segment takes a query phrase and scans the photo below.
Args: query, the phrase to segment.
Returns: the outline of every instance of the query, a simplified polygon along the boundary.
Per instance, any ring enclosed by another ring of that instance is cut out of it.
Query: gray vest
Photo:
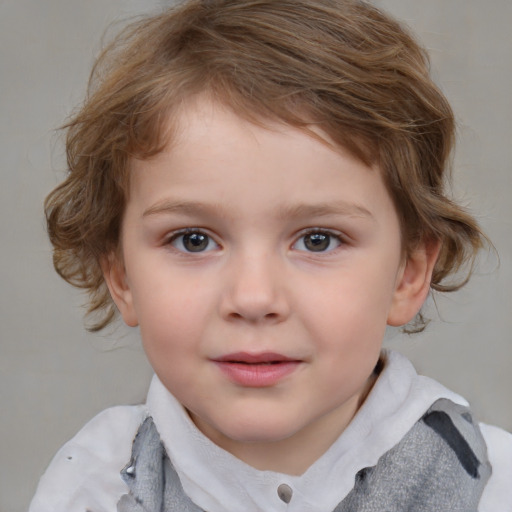
[[[484,488],[491,474],[485,442],[476,423],[474,423],[468,409],[444,399],[437,401],[411,429],[397,445],[383,455],[375,466],[362,469],[356,474],[353,489],[332,512],[476,512]],[[129,493],[123,496],[118,503],[117,512],[203,512],[184,492],[177,474],[167,455],[152,419],[148,417],[140,428],[134,441],[131,460],[121,473],[129,488]]]

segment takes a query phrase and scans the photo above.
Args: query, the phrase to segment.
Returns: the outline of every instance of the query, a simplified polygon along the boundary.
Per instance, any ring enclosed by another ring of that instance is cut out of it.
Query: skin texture
[[[145,351],[158,377],[185,407],[198,428],[217,444],[256,468],[300,475],[327,450],[351,420],[373,384],[372,373],[379,356],[386,325],[402,325],[414,317],[427,295],[438,246],[421,247],[404,259],[398,217],[378,169],[368,167],[341,148],[335,149],[303,132],[285,125],[256,126],[203,97],[187,106],[180,118],[178,135],[164,151],[150,160],[132,162],[131,192],[122,225],[121,260],[112,255],[104,261],[104,273],[112,295],[127,325],[139,325]],[[256,357],[255,361],[234,364],[229,360]]]

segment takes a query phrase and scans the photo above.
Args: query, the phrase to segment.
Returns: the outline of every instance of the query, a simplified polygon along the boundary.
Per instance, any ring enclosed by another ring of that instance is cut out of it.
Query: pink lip
[[[302,362],[277,353],[267,352],[254,354],[243,352],[229,354],[213,360],[224,374],[232,381],[237,384],[246,387],[267,387],[275,385],[282,379],[295,371]]]

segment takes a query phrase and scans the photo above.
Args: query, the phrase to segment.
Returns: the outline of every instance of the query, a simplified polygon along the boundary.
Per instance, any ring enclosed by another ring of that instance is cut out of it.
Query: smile
[[[266,352],[257,354],[241,353],[229,354],[217,359],[213,360],[224,375],[230,380],[236,384],[245,387],[269,387],[275,385],[284,378],[292,373],[298,368],[302,361],[294,359],[275,353]]]

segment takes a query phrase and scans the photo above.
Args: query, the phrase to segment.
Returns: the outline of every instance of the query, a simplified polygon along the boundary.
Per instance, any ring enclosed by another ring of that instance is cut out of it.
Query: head
[[[176,119],[187,100],[204,92],[240,116],[255,123],[279,122],[310,132],[312,127],[320,129],[330,143],[344,148],[367,165],[377,165],[400,218],[404,256],[411,253],[420,243],[440,243],[440,254],[430,283],[434,290],[450,291],[459,288],[466,278],[454,281],[449,278],[471,260],[483,238],[473,219],[444,195],[454,135],[454,118],[448,103],[429,77],[428,56],[402,26],[367,3],[355,0],[209,1],[193,0],[130,26],[115,39],[99,58],[92,74],[89,94],[83,107],[68,125],[67,151],[69,172],[66,180],[51,193],[45,205],[57,272],[72,284],[87,290],[90,296],[89,313],[95,314],[92,330],[104,328],[117,313],[103,278],[100,259],[117,251],[123,215],[129,196],[131,158],[148,159],[158,154],[172,137]]]
[[[67,152],[69,171],[66,180],[47,197],[46,210],[56,269],[67,281],[90,292],[89,313],[96,315],[93,331],[106,327],[119,309],[128,325],[139,325],[150,361],[166,386],[182,401],[203,431],[219,442],[273,440],[290,437],[298,429],[335,415],[335,425],[346,424],[358,406],[378,357],[385,324],[402,325],[414,319],[429,290],[451,291],[460,287],[470,275],[452,277],[473,259],[484,238],[473,218],[446,196],[445,190],[454,134],[454,118],[447,101],[429,77],[428,58],[404,27],[367,3],[355,0],[191,0],[153,17],[136,22],[120,34],[101,55],[93,71],[89,94],[83,107],[68,124]],[[243,358],[289,358],[277,361],[282,374],[245,374],[223,359],[241,349]],[[258,340],[256,328],[279,340],[281,352],[277,356],[262,345],[255,357],[250,346],[217,345],[210,334],[220,328],[221,339]],[[227,396],[223,411],[236,407],[238,421],[214,417],[195,400],[235,379],[237,385],[206,400],[206,404]],[[162,213],[172,226],[145,253],[144,246],[156,235],[140,236],[137,226],[157,226]],[[198,367],[184,362],[208,362],[195,392],[189,378]],[[287,395],[287,372],[298,374],[304,380]],[[191,339],[168,341],[166,332],[190,333]],[[176,263],[165,278],[157,274],[169,258]],[[354,236],[346,236],[341,219],[352,219]],[[229,377],[220,386],[212,361]],[[364,257],[345,256],[339,247],[350,247],[349,255],[360,252]],[[169,247],[164,261],[155,247]],[[188,227],[204,229],[181,232],[183,217]],[[338,435],[323,427],[324,439]],[[345,296],[338,294],[337,282],[343,283]],[[286,395],[287,414],[279,398]],[[287,344],[287,339],[303,340],[296,345]],[[167,294],[174,287],[187,292]],[[340,373],[337,362],[348,370]]]

